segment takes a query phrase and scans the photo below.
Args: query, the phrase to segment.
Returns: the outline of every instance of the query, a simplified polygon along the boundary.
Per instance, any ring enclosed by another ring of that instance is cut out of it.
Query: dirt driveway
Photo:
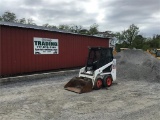
[[[48,119],[55,120],[120,120],[149,120],[153,119],[155,120],[159,120],[160,116],[160,83],[151,83],[143,81],[131,81],[125,80],[121,81],[120,79],[111,87],[107,89],[95,90],[89,93],[81,94],[77,94],[73,92],[67,91],[63,89],[64,84],[71,78],[76,75],[75,74],[71,75],[67,75],[59,76],[52,78],[30,81],[14,83],[6,84],[0,84],[0,120],[50,120]]]

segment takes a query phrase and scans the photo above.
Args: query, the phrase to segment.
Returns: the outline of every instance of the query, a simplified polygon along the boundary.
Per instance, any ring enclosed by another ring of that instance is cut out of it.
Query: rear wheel
[[[110,87],[112,84],[113,79],[112,79],[111,75],[108,75],[104,77],[103,83],[104,87]]]
[[[94,89],[96,89],[97,90],[102,88],[102,83],[103,85],[102,80],[103,79],[99,78],[97,80],[96,78],[94,85]]]

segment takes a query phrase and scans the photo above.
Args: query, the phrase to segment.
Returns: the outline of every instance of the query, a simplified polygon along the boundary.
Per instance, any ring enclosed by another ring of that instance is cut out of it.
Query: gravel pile
[[[117,77],[118,79],[127,80],[143,80],[152,82],[160,82],[160,60],[159,60],[155,58],[151,55],[144,51],[140,50],[124,50],[116,55],[115,57],[117,60]]]

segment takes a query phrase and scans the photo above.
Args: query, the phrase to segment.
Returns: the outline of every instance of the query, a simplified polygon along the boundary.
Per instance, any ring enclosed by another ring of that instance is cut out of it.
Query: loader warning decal
[[[34,47],[34,54],[59,54],[59,48],[58,39],[43,38],[40,38],[34,37],[33,41]]]

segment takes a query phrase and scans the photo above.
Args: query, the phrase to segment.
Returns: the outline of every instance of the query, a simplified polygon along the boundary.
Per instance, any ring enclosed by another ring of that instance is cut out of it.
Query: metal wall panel
[[[2,75],[6,75],[21,74],[31,72],[49,70],[53,70],[63,68],[68,68],[80,66],[84,66],[85,65],[88,53],[88,46],[92,46],[97,47],[95,46],[109,47],[109,39],[105,38],[101,38],[88,36],[77,35],[65,33],[51,32],[52,31],[37,30],[25,28],[12,27],[6,26],[1,26],[2,39],[1,43],[2,57],[1,56],[2,62],[2,69],[1,73]],[[57,39],[59,40],[59,54],[54,54],[48,55],[40,54],[34,55],[34,51],[33,40],[34,37],[48,38]]]

